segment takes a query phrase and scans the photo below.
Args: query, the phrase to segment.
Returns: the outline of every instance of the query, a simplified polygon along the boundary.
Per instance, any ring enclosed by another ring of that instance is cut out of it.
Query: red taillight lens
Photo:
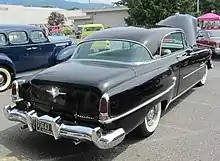
[[[13,83],[12,86],[12,95],[16,95],[17,93],[17,87],[15,83]]]
[[[108,111],[108,102],[105,98],[101,98],[100,101],[99,108],[99,112],[102,113],[107,113]]]

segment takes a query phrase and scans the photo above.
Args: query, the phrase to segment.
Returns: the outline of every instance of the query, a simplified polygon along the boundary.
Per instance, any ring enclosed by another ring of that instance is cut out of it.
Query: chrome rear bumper
[[[220,55],[220,48],[215,48],[214,52],[215,50],[215,54]]]
[[[17,109],[16,106],[10,107],[12,106],[5,106],[3,110],[4,110],[4,115],[9,119],[7,120],[20,122],[27,125],[29,130],[31,131],[35,131],[35,124],[36,120],[45,122],[51,125],[52,131],[50,134],[46,134],[51,135],[57,140],[61,137],[72,139],[76,141],[90,141],[94,143],[98,148],[103,149],[108,149],[113,147],[117,145],[123,141],[125,137],[125,132],[123,128],[121,128],[111,131],[107,133],[103,133],[103,131],[100,127],[92,128],[84,126],[72,125],[70,125],[64,124],[59,116],[55,118],[45,115],[39,117],[35,111],[34,110],[29,112],[23,111]]]

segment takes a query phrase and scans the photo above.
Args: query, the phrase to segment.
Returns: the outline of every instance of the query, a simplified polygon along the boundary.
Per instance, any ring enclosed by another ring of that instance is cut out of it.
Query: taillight
[[[101,98],[99,106],[99,112],[102,113],[107,113],[108,111],[108,103],[106,99],[105,98]]]
[[[16,86],[13,82],[12,87],[12,95],[16,95],[17,91]]]
[[[108,120],[109,103],[109,96],[106,94],[104,94],[101,98],[99,104],[99,119],[102,121],[106,120],[107,118]]]
[[[15,80],[12,84],[12,96],[18,96],[18,91],[19,93],[18,89],[19,91],[18,86],[18,82],[16,81]]]

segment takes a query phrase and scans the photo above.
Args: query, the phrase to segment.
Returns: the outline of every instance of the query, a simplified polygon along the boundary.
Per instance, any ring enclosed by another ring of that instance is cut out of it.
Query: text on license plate
[[[51,124],[50,124],[46,122],[36,120],[36,130],[43,133],[50,135],[52,135],[52,128]]]

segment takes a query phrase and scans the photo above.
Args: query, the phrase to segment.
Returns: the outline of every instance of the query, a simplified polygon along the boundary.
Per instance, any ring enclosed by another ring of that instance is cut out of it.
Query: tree
[[[204,13],[202,14],[214,11],[218,13],[219,11],[220,13],[220,1],[218,0],[200,0],[200,9],[201,13]]]
[[[62,25],[65,23],[66,19],[66,17],[62,14],[58,12],[51,12],[49,17],[48,18],[48,24],[52,26],[56,26],[61,24]]]
[[[178,12],[181,13],[190,13],[194,11],[195,11],[195,9],[196,1],[188,0],[162,0],[164,1],[158,0],[122,0],[118,2],[116,2],[116,5],[123,5],[128,7],[129,8],[128,12],[130,17],[126,18],[125,17],[125,21],[128,25],[141,26],[150,26],[154,25],[161,20],[164,19],[169,16],[173,15]]]

